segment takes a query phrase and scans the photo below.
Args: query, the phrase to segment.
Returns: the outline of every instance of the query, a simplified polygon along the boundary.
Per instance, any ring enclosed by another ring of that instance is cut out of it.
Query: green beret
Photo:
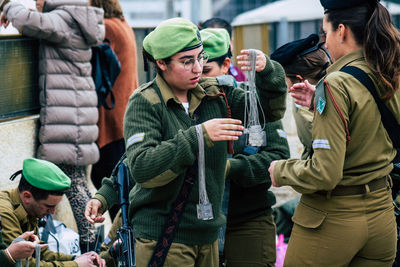
[[[143,42],[143,49],[152,56],[155,60],[168,58],[179,52],[190,50],[201,46],[202,44],[198,27],[188,20],[181,18],[173,18],[164,21],[160,24],[150,33],[146,36]]]
[[[49,191],[60,191],[62,192],[70,188],[71,182],[70,178],[57,166],[49,161],[32,158],[28,158],[23,161],[23,166],[22,173],[28,183],[37,188]]]
[[[222,28],[207,28],[200,31],[200,34],[203,42],[203,46],[205,51],[209,56],[209,61],[216,58],[226,55],[228,53],[230,44],[230,39],[228,31]]]

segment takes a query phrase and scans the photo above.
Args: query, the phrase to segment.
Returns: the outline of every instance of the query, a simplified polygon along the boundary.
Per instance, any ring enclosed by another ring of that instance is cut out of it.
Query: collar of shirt
[[[327,74],[338,71],[344,67],[345,66],[350,64],[355,61],[365,60],[364,59],[363,51],[362,50],[358,50],[353,52],[352,52],[344,56],[343,56],[336,61],[331,66],[327,68]]]
[[[29,215],[26,211],[22,203],[22,201],[20,197],[20,193],[18,189],[19,188],[16,188],[11,190],[10,195],[10,199],[14,208],[14,212],[15,216],[19,219],[20,225],[28,224],[26,223],[32,224],[37,222],[39,218],[35,218]]]
[[[174,101],[178,104],[182,104],[180,100],[176,97],[169,86],[163,78],[162,76],[157,74],[156,79],[156,83],[158,87],[159,88],[164,102],[166,106],[168,106],[168,102],[172,99]],[[200,105],[201,101],[205,96],[205,92],[202,87],[198,84],[194,89],[189,90],[189,111],[190,115],[193,115],[193,113],[197,108]]]

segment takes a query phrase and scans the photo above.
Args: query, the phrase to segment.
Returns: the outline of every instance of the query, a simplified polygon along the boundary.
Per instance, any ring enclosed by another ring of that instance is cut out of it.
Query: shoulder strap
[[[389,109],[378,96],[376,89],[370,77],[361,69],[354,66],[345,66],[341,71],[349,74],[354,77],[368,89],[374,98],[375,101],[381,114],[381,120],[393,143],[394,147],[400,147],[400,126],[395,118],[393,114]]]
[[[167,220],[164,225],[162,233],[158,240],[148,265],[150,267],[162,267],[164,263],[178,227],[180,223],[181,218],[189,196],[192,190],[194,182],[196,177],[197,169],[197,159],[193,164],[188,170],[181,188],[176,198],[171,207]],[[163,99],[160,90],[157,85],[154,89],[160,98],[161,102]]]
[[[152,256],[148,265],[148,267],[162,267],[164,263],[178,227],[185,207],[189,196],[193,187],[197,171],[197,159],[192,166],[188,170],[183,184],[177,197],[173,203],[166,222],[165,223],[163,231],[154,249]]]

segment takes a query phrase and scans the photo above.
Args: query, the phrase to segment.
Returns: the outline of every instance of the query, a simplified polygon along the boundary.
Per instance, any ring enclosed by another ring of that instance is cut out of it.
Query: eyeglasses
[[[187,70],[192,70],[196,61],[198,62],[200,66],[203,66],[207,61],[209,57],[209,56],[206,52],[202,52],[197,59],[193,58],[186,59],[185,61],[181,62],[184,65],[184,69]]]

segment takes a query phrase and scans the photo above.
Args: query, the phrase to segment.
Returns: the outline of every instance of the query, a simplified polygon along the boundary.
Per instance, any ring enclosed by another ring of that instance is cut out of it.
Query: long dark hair
[[[124,21],[124,17],[122,9],[118,0],[91,0],[91,4],[92,6],[102,8],[104,11],[104,18],[118,18],[122,21]]]
[[[392,23],[392,19],[390,14],[386,8],[376,1],[369,1],[364,5],[347,9],[332,10],[327,13],[327,19],[332,25],[333,29],[337,29],[340,23],[347,26],[352,30],[356,43],[363,46],[365,59],[370,67],[382,83],[384,87],[384,92],[382,96],[383,101],[391,99],[399,88],[400,84],[400,34]]]

